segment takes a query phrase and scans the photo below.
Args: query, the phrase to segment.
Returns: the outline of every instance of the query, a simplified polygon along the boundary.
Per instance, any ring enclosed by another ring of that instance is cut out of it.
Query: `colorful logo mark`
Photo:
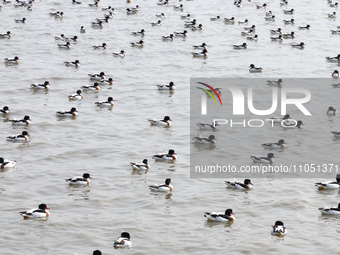
[[[220,97],[217,91],[211,86],[205,83],[200,82],[196,82],[198,83],[205,86],[211,90],[209,92],[209,90],[198,87],[197,88],[202,90],[210,96],[213,100],[216,106],[217,104],[217,103],[214,97],[211,92],[213,92],[217,97],[218,98],[221,105],[222,107],[222,102]]]

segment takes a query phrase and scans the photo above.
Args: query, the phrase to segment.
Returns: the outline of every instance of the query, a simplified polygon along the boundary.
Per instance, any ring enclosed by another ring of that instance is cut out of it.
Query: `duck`
[[[196,49],[200,49],[201,50],[206,49],[207,45],[206,43],[202,43],[201,45],[194,45],[193,48]]]
[[[144,45],[144,44],[143,40],[138,41],[140,42],[134,42],[130,43],[132,47],[143,47]]]
[[[82,3],[80,1],[72,0],[72,4],[77,5]]]
[[[5,32],[7,33],[1,34],[0,33],[0,38],[11,38],[11,32],[9,31]]]
[[[285,14],[289,14],[290,15],[294,14],[294,9],[290,9],[292,10],[283,10],[284,15]]]
[[[122,232],[120,236],[120,237],[117,238],[114,242],[113,247],[116,248],[130,248],[132,247],[132,243],[130,239],[130,234],[127,232]]]
[[[253,65],[252,63],[249,67],[249,69],[250,67],[249,72],[253,73],[257,73],[262,72],[262,68],[260,67],[255,67],[254,63]]]
[[[100,87],[98,83],[99,82],[96,82],[92,85],[85,85],[81,87],[83,90],[90,91],[95,91],[100,89]]]
[[[143,29],[140,30],[142,31],[138,31],[132,32],[133,35],[142,36],[146,35],[145,34],[145,30]]]
[[[292,121],[286,122],[287,121],[281,122],[281,127],[285,129],[302,129],[302,127],[300,126],[304,125],[302,121],[300,120],[296,121]]]
[[[64,15],[64,13],[62,12],[58,12],[54,15],[53,15],[55,19],[62,19]]]
[[[22,131],[22,133],[17,135],[9,136],[7,137],[7,141],[11,141],[15,142],[19,141],[20,142],[28,142],[29,140],[29,136],[30,136],[27,131]]]
[[[96,21],[99,22],[100,22],[100,21],[104,23],[104,22],[107,23],[109,22],[110,16],[109,15],[105,15],[104,18],[96,18]]]
[[[4,169],[11,168],[15,167],[16,163],[17,162],[13,161],[5,160],[4,158],[0,157],[0,169]]]
[[[174,35],[177,37],[186,37],[187,35],[187,30],[182,31],[184,32],[176,32],[175,30]]]
[[[207,212],[204,213],[204,217],[206,217],[208,221],[224,222],[233,221],[235,220],[234,214],[232,210],[233,209],[228,209],[224,212],[226,213]]]
[[[72,107],[70,111],[60,111],[56,112],[56,115],[60,117],[73,117],[78,115],[78,112],[75,107]]]
[[[340,34],[340,30],[330,30],[332,34],[336,34],[339,35]]]
[[[196,125],[200,128],[198,129],[205,130],[217,130],[220,125],[215,121],[211,124],[205,123],[199,123]]]
[[[247,49],[247,45],[248,44],[244,43],[240,45],[233,45],[233,49]]]
[[[282,139],[281,139],[276,143],[272,143],[266,142],[268,143],[261,144],[262,147],[266,149],[270,149],[285,148],[285,144],[286,144],[284,140]]]
[[[65,40],[65,41],[70,42],[77,42],[78,40],[78,36],[74,36],[70,38],[66,37]]]
[[[275,158],[273,153],[269,153],[268,152],[267,157],[262,157],[250,156],[254,163],[263,163],[272,164],[274,160],[273,159]]]
[[[274,29],[270,30],[270,33],[273,34],[282,34],[282,29],[280,28],[276,29]]]
[[[148,160],[146,159],[144,159],[142,163],[136,163],[130,162],[131,167],[132,165],[133,170],[148,170],[150,169],[150,165],[148,164]]]
[[[253,35],[255,31],[256,30],[250,29],[246,31],[242,31],[241,34],[243,36],[253,36]]]
[[[158,14],[154,15],[159,18],[165,18],[165,14],[163,13]]]
[[[46,204],[40,204],[37,209],[33,209],[26,211],[19,212],[21,216],[22,216],[26,219],[31,218],[45,218],[50,216],[50,214],[48,210],[50,210],[51,209],[47,207]]]
[[[81,26],[80,31],[80,33],[86,33],[86,28],[85,30],[84,26]]]
[[[335,109],[331,106],[330,106],[327,111],[327,115],[334,116],[336,115],[336,109]]]
[[[271,15],[273,16],[263,18],[266,20],[264,21],[275,21],[276,19],[275,15]]]
[[[128,8],[127,7],[126,12],[128,15],[135,14],[139,11],[137,10]]]
[[[339,74],[338,70],[334,70],[332,74],[332,77],[335,78],[339,78]]]
[[[284,36],[280,35],[277,37],[271,37],[269,38],[273,41],[277,41],[282,42],[283,41],[283,37]]]
[[[95,28],[102,28],[103,26],[103,21],[99,20],[101,21],[93,22],[91,22],[91,26]]]
[[[179,4],[181,5],[174,6],[175,11],[176,10],[183,11],[184,9],[184,8],[183,4]]]
[[[315,183],[315,186],[318,187],[319,190],[328,189],[339,189],[340,187],[340,174],[337,174],[336,177],[336,181],[334,182],[335,181],[330,181],[318,183]]]
[[[104,7],[103,6],[102,11],[108,11],[113,10],[114,12],[114,8],[113,8],[110,6],[106,7]]]
[[[288,5],[288,1],[286,0],[284,0],[280,2],[280,6],[283,6]]]
[[[320,210],[323,215],[340,215],[340,203],[339,203],[337,208],[318,208],[318,210]]]
[[[12,65],[18,64],[19,62],[18,63],[19,57],[15,56],[14,58],[4,58],[4,60],[5,64]]]
[[[215,16],[217,17],[211,17],[210,20],[213,21],[220,21],[221,17],[219,16]]]
[[[294,24],[295,20],[293,19],[289,20],[283,20],[284,24],[287,25],[292,24],[290,25]]]
[[[267,84],[272,86],[276,86],[281,87],[283,83],[283,80],[281,79],[276,80],[278,81],[274,80],[267,80]]]
[[[196,52],[192,53],[193,55],[193,57],[207,57],[208,56],[208,52],[207,49],[203,49],[203,51],[201,52]]]
[[[248,190],[246,189],[251,189],[253,184],[252,184],[250,179],[246,179],[245,178],[244,183],[238,182],[237,180],[231,181],[225,181],[225,184],[230,188],[239,189]]]
[[[58,48],[61,49],[70,49],[71,47],[70,42],[66,42],[66,44],[57,44]]]
[[[173,33],[172,35],[171,33],[169,36],[162,36],[162,39],[168,41],[173,41],[174,37]]]
[[[163,161],[172,161],[177,159],[177,155],[174,150],[171,149],[167,152],[169,153],[159,153],[155,155],[153,155],[153,159]]]
[[[158,87],[158,90],[175,90],[175,84],[172,82],[171,82],[168,84],[155,85]]]
[[[154,26],[161,26],[161,20],[156,21],[158,22],[152,22],[151,25]]]
[[[5,0],[3,0],[3,4],[7,4],[11,3],[11,1]]]
[[[267,4],[265,3],[262,5],[256,5],[257,10],[258,9],[260,9],[264,8],[264,10],[267,6]]]
[[[92,46],[93,49],[102,49],[102,50],[106,49],[107,45],[106,43],[102,43],[102,45]]]
[[[83,95],[81,90],[77,90],[76,93],[76,94],[69,95],[69,100],[81,100],[83,99]]]
[[[80,65],[80,61],[78,60],[76,60],[72,62],[70,61],[66,61],[63,63],[67,66],[79,67]]]
[[[185,25],[184,26],[188,28],[192,28],[193,26],[197,25],[197,20],[196,19],[192,19],[194,20],[185,21]]]
[[[335,19],[336,17],[336,12],[332,12],[334,13],[328,14],[328,18]]]
[[[58,40],[65,41],[67,37],[63,34],[59,35],[61,36],[55,36],[55,40]]]
[[[294,48],[301,49],[304,49],[305,45],[304,42],[300,42],[299,44],[290,45]]]
[[[124,50],[119,51],[121,52],[117,52],[111,53],[114,55],[112,56],[124,58],[126,55]]]
[[[0,114],[5,115],[9,113],[10,111],[9,107],[8,106],[4,106],[1,110],[0,108]]]
[[[96,2],[88,4],[89,7],[98,7],[98,3],[96,0]]]
[[[190,19],[191,18],[191,14],[188,13],[187,15],[181,15],[181,19]]]
[[[305,26],[299,26],[298,29],[301,30],[308,30],[312,27],[308,24]]]
[[[27,114],[23,119],[19,120],[13,119],[15,120],[9,120],[9,122],[10,122],[14,125],[29,125],[31,122],[31,120],[29,116]]]
[[[65,179],[68,184],[73,185],[89,185],[90,183],[90,179],[93,179],[91,178],[89,173],[84,173],[81,178],[79,175],[78,177],[74,177],[66,179]]]
[[[15,23],[25,23],[26,22],[26,18],[25,17],[21,19],[15,19]]]
[[[256,34],[253,36],[247,36],[246,38],[247,40],[258,41],[258,35]]]
[[[105,73],[103,72],[98,73],[100,74],[88,74],[88,76],[89,76],[91,80],[101,80],[105,79]]]
[[[131,8],[131,10],[136,11],[136,13],[139,9],[139,5],[135,5],[137,6]]]
[[[295,38],[295,32],[292,31],[291,33],[281,35],[283,36],[283,38],[287,39],[291,39]]]
[[[49,15],[54,17],[57,16],[63,16],[64,13],[59,11],[55,12],[53,12],[49,13]]]
[[[332,62],[339,62],[340,56],[340,54],[339,54],[335,57],[325,57],[327,61]]]
[[[170,178],[168,178],[165,180],[165,184],[161,184],[149,185],[149,187],[152,191],[163,192],[171,192],[173,189],[173,187],[171,183],[172,183]]]
[[[113,85],[114,84],[114,80],[111,78],[109,78],[105,80],[101,80],[100,83],[104,85]]]
[[[245,21],[238,21],[238,24],[248,24],[248,19],[243,20]]]
[[[203,25],[201,24],[197,25],[199,26],[194,26],[190,29],[192,29],[192,31],[202,30],[203,29]]]
[[[37,83],[29,85],[31,86],[31,88],[36,89],[48,89],[50,85],[49,81],[45,81],[43,84],[39,84]]]
[[[107,101],[104,101],[96,102],[94,103],[98,106],[108,106],[110,107],[114,106],[114,101],[112,97],[108,97]]]
[[[279,236],[283,236],[287,233],[287,229],[284,227],[284,223],[281,221],[276,221],[274,226],[272,226],[271,234],[274,235]]]
[[[172,121],[169,116],[165,116],[163,120],[153,119],[152,119],[147,120],[150,122],[151,126],[156,126],[171,127],[171,121]]]
[[[332,8],[337,8],[338,7],[338,3],[337,2],[333,4],[331,3],[328,5]]]
[[[215,140],[216,140],[214,135],[210,135],[208,138],[197,136],[199,137],[193,137],[193,139],[192,140],[197,143],[204,144],[211,144],[209,145],[215,144]]]
[[[340,136],[340,132],[336,131],[331,131],[331,133],[335,136],[333,137],[339,138]]]
[[[235,18],[233,17],[229,18],[224,18],[224,22],[228,24],[234,24],[235,22]]]

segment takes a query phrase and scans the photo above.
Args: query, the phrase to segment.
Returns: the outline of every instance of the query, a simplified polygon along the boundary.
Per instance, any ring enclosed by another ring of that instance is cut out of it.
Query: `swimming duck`
[[[270,30],[270,33],[273,34],[282,34],[282,32],[281,28],[279,28],[275,30],[275,29]]]
[[[248,24],[248,19],[243,20],[245,21],[238,21],[238,24]]]
[[[197,20],[196,19],[192,19],[194,20],[185,21],[185,25],[183,26],[190,28],[191,28],[197,24]]]
[[[151,25],[154,26],[161,26],[161,20],[156,21],[158,22],[152,22]]]
[[[57,44],[58,48],[61,49],[70,49],[71,47],[70,42],[66,42],[66,44]]]
[[[28,142],[29,140],[29,135],[27,131],[22,131],[22,133],[17,135],[9,136],[7,138],[8,141],[18,142],[16,141],[23,142]]]
[[[272,226],[271,234],[274,235],[278,236],[282,236],[286,234],[287,233],[287,229],[284,227],[284,223],[281,221],[276,221],[274,226]]]
[[[286,144],[283,139],[281,139],[276,143],[270,143],[268,142],[261,145],[262,147],[266,149],[270,149],[285,148],[285,145],[283,144]]]
[[[65,179],[67,183],[69,183],[71,185],[89,185],[90,183],[90,179],[93,179],[91,178],[89,173],[85,173],[81,176],[83,177],[74,177],[66,179]]]
[[[168,178],[165,180],[165,184],[161,184],[149,185],[149,187],[152,191],[163,192],[171,192],[173,189],[173,187],[171,183],[172,183],[170,178]]]
[[[328,14],[328,18],[335,19],[336,17],[336,12],[332,12],[334,13]]]
[[[165,14],[163,13],[158,14],[154,15],[159,18],[165,18]]]
[[[287,115],[284,115],[284,117],[272,118],[269,119],[274,123],[281,123],[283,121],[290,120],[291,118],[289,114],[285,114]]]
[[[57,11],[58,12],[53,12],[49,13],[49,15],[54,17],[57,16],[61,16],[59,15],[63,16],[63,12]]]
[[[290,15],[294,14],[294,9],[290,9],[292,10],[283,10],[284,14],[289,14]]]
[[[196,52],[192,53],[193,55],[193,57],[207,57],[208,55],[208,51],[205,49],[204,48],[202,52]]]
[[[197,25],[199,26],[193,26],[191,27],[192,31],[202,30],[203,29],[203,25],[201,24]]]
[[[49,81],[45,81],[43,84],[39,84],[37,83],[29,85],[31,86],[31,88],[36,89],[48,89],[50,85]]]
[[[119,51],[121,52],[116,52],[112,53],[114,56],[124,58],[126,55],[124,50]]]
[[[99,21],[107,23],[109,22],[110,16],[109,15],[105,15],[104,18],[96,18],[96,21],[99,22]]]
[[[91,26],[95,28],[102,28],[103,26],[103,21],[99,20],[101,21],[95,22],[91,22]]]
[[[67,66],[79,67],[80,63],[80,61],[78,60],[73,61],[75,62],[66,61],[63,63]]]
[[[101,80],[100,83],[104,85],[112,85],[114,82],[115,81],[111,78],[106,79],[108,80]]]
[[[4,58],[5,65],[6,64],[18,64],[19,62],[18,63],[19,57],[15,56],[14,58]]]
[[[262,68],[260,67],[255,67],[254,63],[253,65],[252,63],[249,67],[249,69],[250,67],[249,72],[254,73],[262,72]]]
[[[291,39],[295,38],[295,32],[292,31],[291,33],[281,35],[283,36],[283,38],[287,39]]]
[[[167,85],[168,84],[155,85],[157,86],[159,90],[175,90],[175,84],[172,82],[171,82]]]
[[[136,11],[136,13],[139,9],[139,5],[135,5],[137,6],[131,8],[131,10]]]
[[[186,37],[187,35],[187,30],[182,31],[184,32],[174,32],[174,35],[177,37]]]
[[[143,29],[141,29],[141,31],[132,32],[133,35],[144,36],[145,34],[145,30]]]
[[[7,4],[12,2],[11,1],[5,0],[3,0],[3,4]]]
[[[280,2],[280,6],[283,6],[288,5],[288,1],[286,0],[284,0]]]
[[[102,50],[106,49],[107,45],[106,43],[101,44],[103,45],[92,46],[93,49],[102,49]]]
[[[318,208],[321,212],[322,214],[327,215],[340,215],[340,203],[339,203],[337,208]]]
[[[205,138],[199,136],[197,137],[193,137],[193,139],[192,140],[197,143],[206,144],[215,144],[215,140],[216,140],[214,135],[211,135],[207,138],[203,137]]]
[[[309,30],[311,26],[307,24],[307,25],[303,27],[301,26],[298,27],[299,30]]]
[[[235,22],[235,18],[233,17],[229,18],[224,18],[224,22],[228,24],[234,24]]]
[[[162,39],[165,40],[169,41],[173,41],[174,37],[174,36],[175,35],[171,34],[168,36],[162,36]]]
[[[272,164],[274,160],[273,159],[275,158],[273,153],[269,153],[268,152],[267,157],[262,157],[250,156],[254,163],[263,163]]]
[[[207,220],[220,222],[224,222],[233,221],[235,220],[234,213],[233,214],[232,209],[228,209],[224,212],[226,213],[207,212],[205,212],[204,217],[208,218],[207,219]]]
[[[340,54],[339,54],[335,57],[326,57],[326,60],[330,62],[339,62],[340,56]]]
[[[338,70],[334,70],[332,74],[332,77],[335,78],[339,78],[339,74]]]
[[[96,83],[95,83],[92,85],[85,85],[81,87],[83,90],[90,91],[95,91],[100,89],[100,87],[97,81]]]
[[[78,36],[74,36],[70,38],[66,37],[65,36],[65,41],[70,42],[77,42],[78,40]]]
[[[98,3],[96,0],[96,2],[88,4],[90,8],[91,7],[98,7]]]
[[[247,49],[247,45],[248,44],[244,43],[241,45],[233,45],[233,49]]]
[[[13,119],[15,120],[9,120],[9,122],[10,122],[14,125],[27,125],[31,123],[31,121],[30,117],[26,115],[23,119],[19,120]]]
[[[113,247],[116,248],[130,248],[132,247],[132,243],[130,239],[130,234],[127,232],[122,232],[120,237],[117,238],[114,242]]]
[[[16,163],[15,161],[11,161],[3,159],[4,158],[0,157],[0,169],[4,169],[11,168],[15,167]]]
[[[25,218],[42,218],[49,217],[50,215],[49,211],[47,210],[51,209],[47,207],[46,204],[40,204],[37,209],[33,209],[26,211],[19,212],[21,216],[23,216]]]
[[[137,10],[128,8],[127,7],[126,12],[128,15],[135,14],[138,12]]]
[[[303,42],[298,43],[300,44],[290,45],[294,48],[301,49],[304,49],[305,45]]]
[[[138,41],[140,42],[134,42],[130,43],[132,47],[143,47],[144,45],[144,44],[143,40]]]
[[[245,178],[244,183],[243,183],[236,181],[236,180],[232,182],[233,181],[225,181],[225,183],[229,188],[240,189],[251,189],[253,184],[252,184],[250,179],[246,179]]]
[[[191,14],[186,14],[188,15],[181,15],[181,19],[190,19],[191,18]]]
[[[86,28],[85,30],[84,26],[81,26],[80,31],[80,33],[86,33]]]
[[[301,120],[295,121],[291,121],[291,120],[288,122],[281,122],[281,127],[285,129],[302,129],[301,125],[304,125],[302,121]]]
[[[258,35],[256,34],[253,36],[247,36],[246,39],[249,40],[258,41]]]
[[[102,11],[108,11],[113,10],[114,12],[114,8],[113,8],[110,6],[106,7],[104,7],[103,6]]]
[[[256,29],[256,25],[251,25],[253,26],[247,27],[242,28],[246,31],[249,30],[247,31],[251,30],[255,31]]]
[[[184,8],[183,4],[179,4],[181,5],[174,6],[175,11],[176,10],[183,11],[184,9]]]
[[[69,95],[69,100],[81,100],[83,99],[83,95],[81,91],[82,90],[78,90],[77,89],[76,94]]]
[[[276,19],[275,15],[272,16],[263,18],[267,21],[275,21]]]
[[[242,31],[241,34],[243,36],[252,36],[255,31],[252,29],[247,30],[249,31]]]
[[[293,19],[289,20],[283,20],[284,24],[287,25],[292,24],[290,25],[294,24],[295,20]]]
[[[8,106],[4,106],[3,109],[0,109],[0,114],[5,115],[9,113],[10,111]]]
[[[219,16],[215,16],[217,17],[211,17],[210,20],[213,21],[220,21],[221,17]]]
[[[206,43],[202,43],[201,45],[194,45],[193,48],[196,49],[202,49],[200,50],[206,49],[206,45],[207,47]]]
[[[64,15],[64,13],[62,12],[56,12],[55,15],[51,15],[54,16],[55,19],[62,19]]]
[[[56,115],[60,117],[73,117],[78,115],[78,112],[75,107],[72,107],[70,111],[60,111],[56,112]]]
[[[82,3],[80,1],[72,0],[72,4],[77,5]]]
[[[336,182],[332,181],[317,183],[315,183],[315,186],[318,187],[319,190],[326,189],[339,189],[340,187],[340,174],[337,174],[336,177]]]
[[[284,36],[280,35],[277,37],[271,37],[269,38],[273,41],[279,41],[279,42],[283,41],[283,37]]]
[[[59,35],[61,36],[55,36],[55,40],[58,40],[65,41],[67,37],[63,34]]]
[[[133,170],[146,170],[150,169],[150,165],[148,163],[147,159],[144,159],[142,163],[136,163],[130,162],[131,166],[132,166]]]
[[[151,119],[147,120],[150,122],[151,126],[156,126],[171,127],[171,121],[172,121],[169,116],[165,116],[163,120]]]
[[[15,22],[18,23],[25,23],[26,22],[26,18],[21,18],[23,19],[15,19]]]
[[[340,30],[330,30],[332,34],[340,34]]]
[[[268,11],[267,13],[266,11],[266,16],[268,17],[273,15],[272,11]]]
[[[94,103],[98,106],[107,106],[112,107],[114,105],[114,101],[112,97],[108,97],[107,101],[104,101],[96,102]]]
[[[338,3],[337,2],[333,4],[331,3],[328,5],[332,8],[337,8],[338,7]]]
[[[256,8],[259,9],[266,8],[267,6],[267,4],[265,3],[262,5],[256,5]]]
[[[335,116],[336,114],[336,109],[335,109],[331,106],[330,106],[327,111],[327,115]]]
[[[274,80],[267,80],[267,84],[272,86],[276,86],[281,87],[283,83],[283,80],[281,79],[276,80],[278,81]]]
[[[159,153],[155,155],[153,155],[153,159],[163,161],[172,161],[177,159],[177,155],[174,150],[169,150],[168,153]]]
[[[198,129],[205,130],[217,130],[220,125],[215,121],[216,122],[211,123],[213,124],[203,123],[199,123],[196,125],[200,128]]]
[[[91,80],[101,80],[105,79],[105,73],[103,72],[98,73],[100,74],[88,74],[88,76],[89,76]]]

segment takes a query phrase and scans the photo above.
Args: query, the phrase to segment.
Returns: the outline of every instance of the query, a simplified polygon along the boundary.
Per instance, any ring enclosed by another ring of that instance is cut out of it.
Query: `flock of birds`
[[[82,91],[98,91],[102,85],[114,85],[114,78],[107,78],[104,72],[89,74],[89,80],[94,81],[94,85],[83,86],[73,94],[68,96],[70,101],[83,100]],[[163,41],[172,41],[176,38],[187,37],[188,30],[198,31],[203,29],[203,25],[198,23],[196,19],[191,19],[191,14],[181,15],[184,22],[184,30],[161,36]],[[49,209],[46,204],[40,204],[37,208],[19,212],[25,218],[46,218],[50,216]],[[235,217],[232,209],[228,209],[223,213],[205,212],[204,216],[210,221],[225,222],[233,222]],[[301,120],[296,121],[291,119],[289,115],[273,119],[273,123],[281,123],[284,129],[299,129],[303,124]],[[101,28],[113,18],[115,10],[110,6],[101,9],[106,12],[103,18],[98,18],[90,25],[94,28]],[[54,38],[58,43],[58,48],[67,50],[73,48],[72,43],[78,42],[79,36],[67,37],[63,34]],[[281,27],[270,31],[272,41],[281,42],[288,39],[294,39],[296,36],[295,32],[283,33]],[[116,248],[130,248],[132,245],[129,232],[122,232],[113,245]],[[91,177],[89,173],[85,173],[81,176],[72,177],[65,180],[70,185],[89,185]],[[167,178],[164,183],[149,185],[150,190],[156,192],[173,192],[171,179]],[[236,181],[224,181],[228,188],[250,190],[253,184],[250,179],[245,179],[243,183]],[[241,34],[247,41],[258,41],[259,37],[256,33],[256,25],[245,27]],[[153,156],[154,161],[165,161],[172,162],[177,159],[177,154],[171,149],[166,153],[158,153]],[[208,50],[206,42],[192,47],[197,51],[191,53],[193,57],[208,58]],[[336,181],[323,182],[314,184],[320,189],[340,189],[340,175],[337,175]],[[171,118],[165,115],[163,119],[148,119],[150,126],[171,127]],[[27,131],[20,132],[22,133],[6,137],[9,142],[28,142],[30,137]],[[288,232],[282,221],[276,221],[270,234],[282,236]],[[214,134],[207,137],[198,136],[193,138],[194,143],[214,145],[216,141]],[[251,156],[252,162],[273,164],[274,153],[269,153],[265,157]],[[146,171],[150,169],[149,161],[145,158],[142,162],[130,163],[133,170]],[[13,126],[24,126],[31,125],[31,117],[27,115],[20,119],[9,119]],[[281,139],[275,143],[263,143],[262,147],[268,149],[285,149],[285,141]],[[77,108],[73,107],[68,111],[56,111],[56,117],[76,117],[78,113]],[[32,11],[34,1],[25,1],[15,0],[14,7],[26,7],[28,11]],[[50,85],[49,80],[42,83],[35,83],[29,86],[34,90],[48,90]],[[319,208],[322,214],[340,215],[340,203],[337,208]],[[197,123],[198,127],[202,130],[215,130],[219,127],[218,123],[209,124],[205,123]],[[17,163],[0,157],[1,169],[13,168]],[[111,96],[104,101],[95,102],[96,105],[103,107],[114,107],[114,100]],[[234,17],[223,19],[219,16],[209,18],[212,22],[223,20],[225,24],[233,24],[237,22]],[[175,85],[172,81],[167,84],[157,85],[157,89],[171,91],[175,90]],[[19,65],[20,57],[4,58],[4,64],[9,65]],[[159,20],[152,22],[150,26],[161,26],[165,13],[155,14]],[[81,65],[79,59],[72,61],[64,61],[65,66],[77,68]],[[270,23],[278,18],[270,11],[266,11],[264,19]],[[238,45],[233,45],[234,50],[246,50],[250,46],[245,42]],[[127,15],[138,14],[139,6],[125,9]],[[60,11],[48,13],[56,19],[62,19],[65,14]],[[256,73],[264,71],[260,68],[250,63],[249,72]],[[105,41],[101,45],[91,46],[95,50],[106,50],[108,45]],[[326,61],[340,63],[340,53],[335,57],[326,57]],[[268,85],[281,87],[283,83],[282,79],[275,81],[268,81]],[[145,28],[139,31],[135,31],[131,34],[143,38],[146,33]],[[0,39],[9,39],[13,36],[10,30],[0,35]],[[144,40],[129,43],[132,47],[144,47]],[[10,112],[9,106],[5,106],[0,111],[1,115],[8,116]],[[126,54],[124,50],[111,53],[116,57],[124,58]],[[297,44],[291,44],[291,48],[305,49],[304,41]],[[286,19],[282,21],[284,25],[295,25],[295,19]],[[330,106],[326,115],[334,116],[337,110]],[[157,4],[161,6],[165,6],[170,4],[168,0],[160,0]],[[283,10],[284,15],[294,15],[294,9]],[[173,5],[175,11],[183,11],[184,5]],[[297,28],[302,31],[312,29],[309,24]],[[239,8],[244,4],[241,0],[233,2],[235,6]],[[328,19],[336,19],[336,11],[328,14]],[[24,23],[28,20],[24,17],[20,19],[15,19],[15,23]],[[339,70],[334,70],[331,77],[339,78]],[[99,0],[95,0],[89,7],[99,7]],[[266,9],[268,4],[256,5],[256,9]],[[336,9],[339,4],[329,1],[329,6]],[[331,30],[331,34],[340,34],[340,26],[335,30]],[[72,0],[70,4],[77,5],[82,3],[76,0]],[[243,22],[238,20],[238,24],[249,24],[246,18]],[[86,33],[85,27],[81,26],[79,32]],[[340,137],[340,132],[332,131],[333,135]],[[281,5],[286,6],[289,2],[281,0]],[[92,253],[96,255],[102,254],[98,249]],[[4,0],[2,4],[8,4],[12,1]],[[334,87],[340,87],[340,84],[333,84]],[[220,94],[221,89],[215,88]],[[4,8],[0,5],[0,10]]]

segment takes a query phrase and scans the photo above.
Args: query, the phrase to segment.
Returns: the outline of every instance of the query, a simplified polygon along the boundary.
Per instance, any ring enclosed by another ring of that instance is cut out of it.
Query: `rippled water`
[[[340,229],[337,217],[322,217],[316,208],[337,205],[339,196],[338,191],[318,192],[313,185],[318,179],[293,179],[269,178],[254,179],[254,190],[247,192],[227,190],[222,179],[190,179],[189,163],[189,145],[191,141],[189,126],[189,89],[191,77],[265,78],[269,77],[328,78],[338,65],[324,62],[324,56],[337,56],[339,37],[330,33],[339,23],[326,17],[334,10],[325,2],[302,1],[291,3],[287,8],[295,8],[295,26],[283,25],[281,20],[292,17],[283,13],[278,1],[269,1],[267,10],[271,10],[279,19],[274,22],[264,22],[265,10],[257,10],[255,6],[258,2],[244,2],[242,9],[234,7],[232,2],[216,1],[209,3],[199,0],[184,2],[185,12],[174,11],[173,7],[157,7],[157,1],[113,2],[102,0],[99,7],[111,5],[116,9],[115,17],[101,29],[92,29],[89,24],[97,17],[104,17],[101,8],[89,8],[86,0],[80,6],[73,6],[70,1],[35,1],[32,13],[22,8],[14,8],[12,4],[4,5],[0,15],[0,33],[12,31],[12,39],[0,39],[0,54],[1,58],[19,56],[21,64],[13,66],[0,65],[1,107],[8,105],[11,110],[9,118],[20,118],[29,114],[33,124],[27,128],[32,140],[26,144],[6,142],[5,137],[19,133],[24,129],[12,127],[7,118],[2,118],[0,134],[1,157],[18,161],[15,169],[0,173],[1,232],[0,237],[1,254],[90,254],[97,248],[105,254],[154,254],[158,252],[185,254],[220,254],[228,252],[235,254],[263,254],[292,253],[309,254],[338,252],[337,237]],[[247,18],[257,26],[258,42],[249,42],[249,50],[236,52],[231,46],[246,41],[240,35],[243,25],[226,25],[222,22],[210,22],[209,17],[218,15],[243,20]],[[114,86],[105,86],[97,93],[85,93],[81,102],[69,102],[67,97],[83,85],[90,84],[87,74],[103,71],[115,79]],[[163,42],[160,37],[184,29],[180,16],[190,12],[204,27],[203,31],[190,32],[185,40],[176,38],[173,42]],[[43,202],[51,208],[51,218],[46,221],[23,220],[17,212],[34,207]],[[204,211],[223,211],[230,207],[236,214],[236,221],[231,225],[208,223],[203,216]],[[329,86],[319,89],[323,99],[315,102],[314,108],[322,112],[332,103],[336,109],[340,91]],[[334,152],[338,143],[328,132],[339,125],[338,116],[333,121],[304,140],[314,140],[317,148],[320,139],[329,141]],[[93,179],[89,187],[69,187],[63,179],[89,171]],[[123,231],[130,232],[134,248],[127,251],[112,250],[113,241]],[[284,32],[296,31],[296,39],[275,43],[270,41],[268,30],[281,27]],[[156,194],[149,191],[147,184],[162,183],[165,178],[172,178],[174,189],[173,194]],[[150,158],[153,154],[167,151],[172,147],[179,155],[176,163],[156,163]],[[79,41],[69,50],[58,50],[54,37],[63,33],[69,37],[78,35]],[[276,220],[283,220],[288,230],[287,236],[282,239],[270,236],[270,228]],[[161,118],[168,114],[173,120],[173,127],[166,129],[149,126],[147,118]],[[192,46],[203,42],[209,45],[209,57],[205,59],[191,58]],[[145,174],[133,173],[129,161],[140,161],[145,158],[149,159],[152,168]],[[130,47],[130,42],[139,41],[130,32],[142,29],[146,29],[145,48],[139,49]],[[80,115],[75,119],[60,119],[55,116],[56,111],[76,106]],[[52,84],[48,92],[36,92],[29,88],[30,83],[46,81]],[[93,102],[105,100],[111,95],[116,101],[113,110],[97,108]],[[155,84],[171,82],[176,83],[176,91],[172,94],[157,91]],[[161,27],[152,27],[149,23],[159,20],[154,15],[163,11],[167,17]],[[252,63],[265,69],[262,74],[249,74],[248,66]],[[310,156],[317,158],[329,153],[328,146],[319,146],[316,154]],[[138,4],[141,8],[137,15],[126,15],[125,9]],[[65,67],[63,61],[81,60],[80,68]],[[303,50],[291,49],[290,43],[304,41],[307,47]],[[56,20],[47,14],[62,10],[66,16],[61,20]],[[113,58],[111,53],[124,49],[127,54],[125,59]],[[95,52],[90,46],[108,43],[108,50]],[[313,28],[309,31],[298,31],[297,26],[307,25]],[[13,21],[26,16],[27,24],[18,24]],[[310,150],[301,144],[301,154],[307,155]],[[83,24],[88,32],[80,35],[79,30]],[[290,156],[295,161],[299,154]]]

